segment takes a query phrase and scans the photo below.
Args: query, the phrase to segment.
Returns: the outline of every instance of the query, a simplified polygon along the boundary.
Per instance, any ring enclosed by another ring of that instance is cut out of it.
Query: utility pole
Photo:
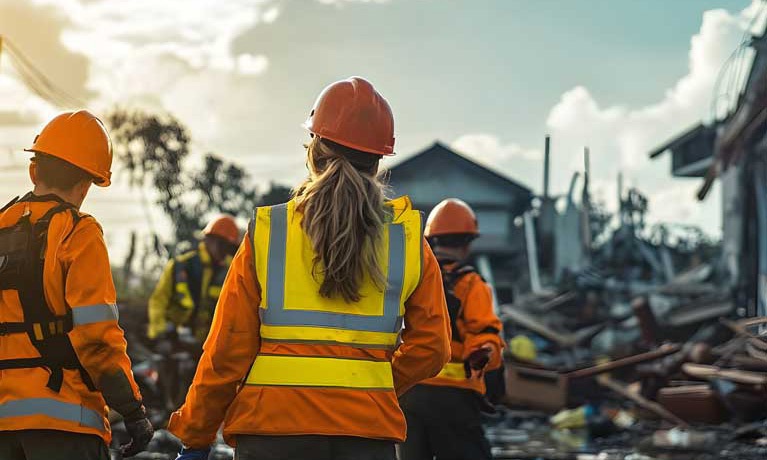
[[[550,135],[546,134],[545,139],[544,162],[543,193],[543,198],[545,199],[549,198],[550,168]]]
[[[591,252],[592,238],[590,216],[590,154],[589,147],[584,147],[584,181],[581,200],[582,214],[582,230],[583,244],[587,259],[590,259]]]
[[[619,217],[621,226],[625,225],[624,211],[623,192],[623,173],[619,171],[617,181],[617,193],[618,203]]]

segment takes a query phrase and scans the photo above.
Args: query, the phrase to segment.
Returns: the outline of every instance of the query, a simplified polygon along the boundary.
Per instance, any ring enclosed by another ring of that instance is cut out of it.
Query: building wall
[[[480,231],[482,235],[508,238],[512,222],[509,210],[487,210],[479,209],[475,211],[476,213],[478,222],[480,227]]]
[[[452,163],[446,161],[438,163],[430,163],[428,169],[422,164],[412,163],[406,168],[397,168],[391,177],[389,184],[394,196],[408,195],[416,207],[427,215],[435,205],[447,198],[458,198],[467,202],[476,211],[481,233],[485,236],[476,246],[484,248],[511,243],[511,227],[513,223],[512,211],[517,201],[528,198],[515,195],[511,187],[499,185],[474,169],[461,168]]]
[[[446,198],[453,197],[460,198],[469,203],[476,203],[486,205],[495,205],[503,207],[512,207],[518,198],[511,192],[509,187],[502,187],[488,181],[486,177],[473,170],[462,169],[450,163],[433,163],[425,165],[414,162],[410,168],[398,168],[391,176],[390,183],[395,195],[409,194],[415,202],[436,204]]]

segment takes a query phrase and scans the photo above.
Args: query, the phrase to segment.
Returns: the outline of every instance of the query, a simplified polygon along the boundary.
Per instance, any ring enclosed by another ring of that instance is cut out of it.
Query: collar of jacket
[[[36,195],[30,191],[19,200],[19,202],[48,202],[69,203],[63,199],[55,194]]]

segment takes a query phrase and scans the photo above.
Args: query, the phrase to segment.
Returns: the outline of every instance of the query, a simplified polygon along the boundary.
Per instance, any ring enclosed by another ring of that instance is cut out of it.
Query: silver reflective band
[[[76,423],[82,426],[98,429],[100,431],[105,431],[103,416],[95,411],[79,405],[46,398],[35,398],[33,399],[23,399],[10,401],[0,404],[0,418],[38,415],[42,415]]]
[[[403,224],[389,224],[388,268],[386,289],[384,295],[383,316],[372,316],[291,309],[286,311],[284,303],[286,285],[285,280],[287,237],[287,206],[284,204],[271,207],[270,224],[270,232],[267,261],[266,310],[260,309],[263,324],[281,326],[309,326],[335,328],[349,330],[377,332],[399,332],[402,326],[402,319],[399,314],[401,293],[404,285],[405,261],[405,233]]]
[[[252,259],[255,264],[256,256],[255,231],[257,215],[258,214],[254,214],[254,216],[251,220],[248,225],[248,239],[250,242],[252,251],[251,252]]]
[[[269,308],[282,311],[284,307],[285,273],[287,241],[287,204],[272,206],[270,213],[270,230],[268,246],[267,271],[267,304]]]
[[[119,316],[116,304],[110,304],[102,304],[78,307],[72,308],[73,325],[76,326],[98,322],[118,320]]]

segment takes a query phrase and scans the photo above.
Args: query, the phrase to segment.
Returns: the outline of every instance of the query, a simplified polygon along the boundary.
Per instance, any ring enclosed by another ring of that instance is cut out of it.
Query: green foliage
[[[106,122],[109,126],[115,157],[127,173],[129,182],[133,186],[142,188],[149,183],[157,194],[156,202],[170,219],[177,240],[189,239],[200,226],[202,216],[194,212],[195,205],[186,204],[183,198],[188,188],[188,173],[184,169],[184,162],[190,153],[189,149],[190,137],[185,127],[172,116],[151,114],[136,110],[116,109],[107,116]]]
[[[286,202],[290,200],[292,196],[292,191],[290,187],[283,186],[272,182],[268,191],[262,195],[258,205],[263,206],[269,206]]]
[[[193,240],[208,218],[215,214],[224,213],[249,219],[257,205],[286,202],[290,197],[290,188],[271,183],[271,189],[260,198],[244,169],[211,153],[206,154],[201,168],[195,169],[187,165],[190,149],[191,136],[183,125],[170,114],[153,114],[138,110],[129,110],[117,108],[107,116],[106,121],[110,128],[115,156],[128,175],[129,184],[143,189],[147,185],[154,190],[157,204],[167,216],[173,226],[174,238],[171,247],[177,242]]]

